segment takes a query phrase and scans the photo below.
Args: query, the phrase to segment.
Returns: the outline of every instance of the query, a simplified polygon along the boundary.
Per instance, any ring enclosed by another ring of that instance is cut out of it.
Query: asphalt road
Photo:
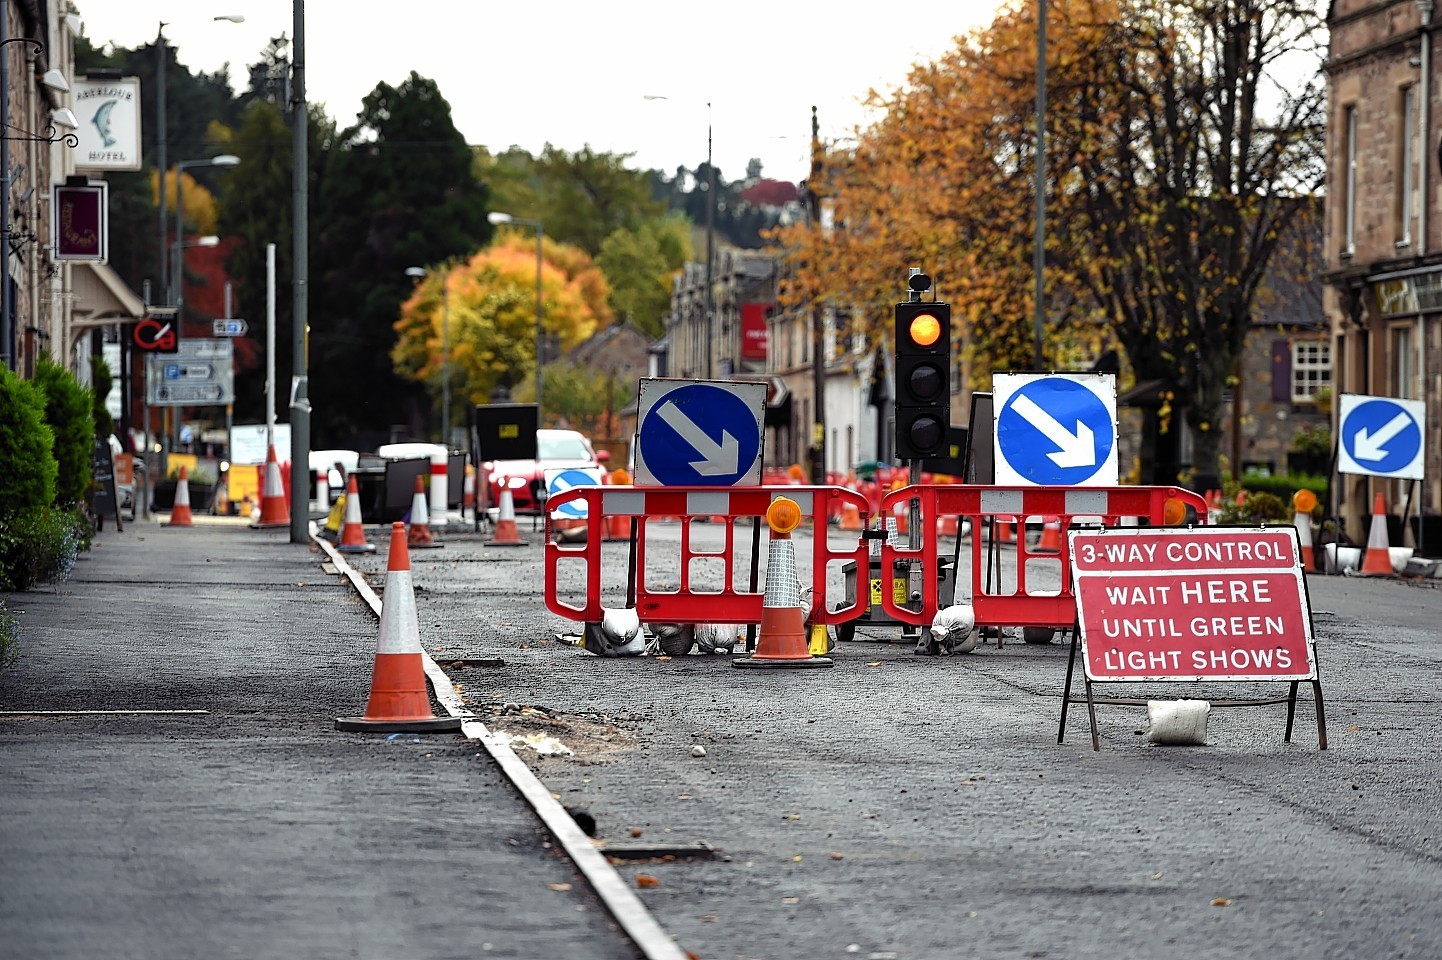
[[[1055,742],[1068,647],[1007,641],[963,657],[918,657],[894,627],[873,627],[837,650],[832,670],[738,671],[723,656],[599,659],[555,638],[577,628],[543,609],[541,546],[522,520],[529,547],[497,548],[466,534],[412,557],[422,641],[493,731],[554,737],[575,753],[545,757],[517,748],[562,802],[594,816],[599,843],[674,856],[617,863],[661,925],[699,958],[1147,958],[1184,952],[1222,958],[1442,957],[1436,681],[1442,595],[1428,583],[1309,577],[1331,747],[1321,752],[1305,695],[1292,744],[1283,743],[1284,706],[1215,708],[1206,747],[1161,747],[1146,742],[1143,707],[1100,707],[1101,752],[1092,752],[1084,707],[1072,710],[1065,744]],[[0,706],[10,710],[58,704],[195,706],[212,712],[200,719],[0,720],[0,791],[6,884],[0,900],[0,956],[193,956],[209,954],[442,957],[481,954],[523,957],[635,955],[477,750],[453,738],[417,744],[334,734],[328,720],[363,702],[374,623],[312,553],[246,530],[216,532],[215,563],[240,553],[256,576],[243,584],[196,564],[122,572],[92,559],[60,593],[22,596],[34,640],[18,675],[0,678]],[[1261,685],[1125,687],[1125,695],[1223,698],[1256,694]],[[672,579],[660,529],[648,577]],[[380,587],[385,555],[351,560]],[[95,596],[109,612],[76,621],[78,598]],[[131,526],[101,551],[132,535],[175,538],[180,532]],[[606,545],[611,573],[625,570],[625,545]]]

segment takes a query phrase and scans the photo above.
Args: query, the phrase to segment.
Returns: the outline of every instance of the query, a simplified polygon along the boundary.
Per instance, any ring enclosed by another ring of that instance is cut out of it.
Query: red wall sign
[[[773,306],[771,303],[745,303],[740,306],[741,332],[741,358],[763,360],[767,358],[769,342],[768,316]]]
[[[1166,528],[1122,528],[1072,532],[1069,545],[1086,675],[1099,681],[1173,680],[1298,680],[1314,678],[1311,623],[1295,528],[1244,528],[1204,527],[1185,530]]]

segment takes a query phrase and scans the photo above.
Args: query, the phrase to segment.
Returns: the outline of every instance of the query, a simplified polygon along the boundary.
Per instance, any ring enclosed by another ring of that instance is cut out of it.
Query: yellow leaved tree
[[[430,270],[401,308],[391,360],[398,375],[427,385],[430,391],[440,397],[447,340],[453,402],[464,406],[487,402],[498,387],[516,391],[516,399],[533,398],[537,356],[537,252],[533,236],[518,230],[502,231],[495,242],[463,262],[440,266]],[[601,271],[582,250],[544,238],[540,266],[543,346],[558,353],[570,349],[612,322],[608,287]]]

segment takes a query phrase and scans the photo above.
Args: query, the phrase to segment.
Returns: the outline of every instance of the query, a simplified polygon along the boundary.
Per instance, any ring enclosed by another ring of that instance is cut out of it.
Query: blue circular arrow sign
[[[556,496],[578,486],[599,486],[597,478],[581,470],[571,469],[559,471],[548,483],[548,496]],[[553,513],[568,519],[585,519],[588,515],[587,503],[583,500],[567,502],[554,509]]]
[[[1353,407],[1341,424],[1341,441],[1344,451],[1358,464],[1375,475],[1397,474],[1409,467],[1420,455],[1423,433],[1416,420],[1404,406],[1386,399],[1370,399]]]
[[[639,449],[647,467],[659,483],[668,486],[733,486],[751,470],[759,455],[761,439],[756,411],[734,392],[709,383],[694,383],[670,390],[646,413],[638,429]]]
[[[1081,383],[1062,377],[1047,377],[1024,384],[1010,396],[996,418],[997,447],[1009,466],[1020,476],[1037,485],[1080,485],[1093,477],[1107,463],[1115,441],[1115,425],[1108,407],[1096,393]]]

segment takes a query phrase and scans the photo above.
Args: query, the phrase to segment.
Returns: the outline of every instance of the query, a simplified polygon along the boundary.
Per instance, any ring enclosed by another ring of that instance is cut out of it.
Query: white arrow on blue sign
[[[995,424],[996,484],[1001,485],[1112,486],[1118,483],[1115,376],[1111,374],[994,374],[993,381]]]
[[[576,487],[585,486],[599,486],[601,483],[600,468],[568,468],[557,470],[547,470],[544,474],[548,497],[554,497]],[[564,519],[587,519],[588,513],[586,501],[578,500],[563,504],[552,511],[552,516]]]
[[[639,389],[636,484],[641,485],[688,486],[729,486],[760,483],[766,383],[642,379]]]
[[[1339,429],[1338,472],[1343,473],[1418,480],[1423,479],[1425,407],[1423,401],[1343,394],[1339,398]]]

